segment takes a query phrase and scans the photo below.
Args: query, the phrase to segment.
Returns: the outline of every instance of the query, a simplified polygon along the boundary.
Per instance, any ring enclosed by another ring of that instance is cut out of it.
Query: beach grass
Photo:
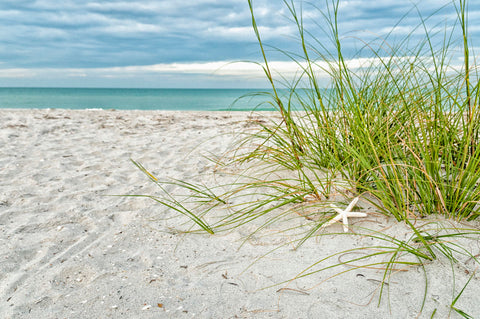
[[[323,236],[326,224],[334,215],[330,205],[339,202],[346,204],[354,197],[360,196],[363,203],[375,207],[376,211],[408,226],[412,235],[404,241],[375,230],[355,227],[353,232],[338,235],[369,236],[385,243],[376,247],[357,248],[365,253],[361,259],[389,256],[361,267],[383,266],[384,276],[380,290],[380,296],[391,275],[400,269],[416,266],[420,267],[441,257],[455,263],[460,255],[479,260],[453,239],[479,240],[480,231],[474,227],[447,226],[437,220],[461,222],[473,221],[480,216],[480,114],[479,107],[480,89],[476,61],[471,58],[472,47],[469,41],[467,0],[460,0],[450,3],[458,18],[441,32],[430,30],[429,17],[423,17],[414,6],[419,18],[419,25],[401,41],[390,43],[389,35],[361,42],[361,49],[354,55],[345,55],[339,26],[341,1],[326,1],[326,9],[320,10],[325,21],[317,24],[329,37],[333,50],[315,37],[313,30],[305,30],[302,14],[293,2],[283,1],[298,32],[299,51],[295,53],[275,49],[296,63],[300,71],[294,79],[275,78],[257,22],[253,0],[248,0],[254,31],[261,49],[262,67],[272,89],[270,93],[259,93],[277,110],[278,116],[269,121],[255,123],[259,129],[242,136],[237,145],[218,165],[226,170],[230,167],[243,168],[228,185],[195,185],[182,181],[169,181],[190,194],[177,200],[168,191],[161,197],[147,196],[188,217],[203,230],[211,233],[233,229],[254,221],[261,221],[250,237],[280,220],[292,220],[292,225],[282,231],[296,234],[295,247],[299,247],[309,239]],[[337,255],[332,255],[303,270],[293,280],[328,269],[361,261],[357,258],[323,267],[323,262]],[[228,213],[207,223],[209,212],[220,206]],[[455,304],[468,283],[452,299],[451,310],[468,317],[466,312],[457,308]],[[160,182],[139,163],[134,162],[144,173],[162,188],[165,182]],[[423,34],[422,41],[412,41],[413,32]],[[329,80],[327,89],[320,78],[326,74]],[[300,228],[293,220],[301,218],[304,222]],[[280,89],[289,91],[287,96],[280,96]],[[418,225],[425,218],[436,220]],[[460,58],[462,65],[453,64]],[[425,278],[425,297],[428,284]]]

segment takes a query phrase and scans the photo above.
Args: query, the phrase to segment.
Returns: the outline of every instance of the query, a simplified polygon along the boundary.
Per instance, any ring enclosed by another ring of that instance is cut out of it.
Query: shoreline
[[[217,111],[81,110],[53,109],[0,109],[0,144],[3,154],[0,158],[0,318],[94,318],[100,315],[107,318],[281,318],[364,318],[368,317],[415,318],[421,308],[424,282],[422,270],[414,267],[393,275],[389,284],[390,296],[384,295],[378,308],[378,291],[383,272],[373,269],[353,269],[345,266],[346,274],[328,279],[336,272],[323,272],[286,285],[270,286],[293,277],[318,260],[340,251],[372,245],[371,239],[358,236],[325,235],[319,240],[309,240],[298,250],[292,250],[287,235],[275,234],[276,226],[272,226],[271,235],[252,237],[239,249],[244,239],[258,224],[216,235],[180,234],[175,231],[186,219],[176,218],[166,209],[145,198],[119,197],[110,195],[153,194],[158,190],[129,160],[137,160],[158,177],[200,182],[211,176],[215,166],[201,155],[222,155],[235,141],[235,136],[251,128],[245,120],[263,118],[268,112]],[[448,261],[436,260],[427,270],[429,277],[426,303],[420,318],[429,318],[435,309],[438,319],[449,316],[453,290],[458,293],[472,273],[472,263],[465,259],[456,264],[456,287],[451,286],[452,268]],[[407,228],[377,214],[371,214],[366,221],[355,221],[363,226],[378,230],[385,229],[401,239],[406,237]],[[480,304],[475,300],[480,290],[476,274],[456,305],[470,314],[480,313]],[[251,265],[254,261],[282,244],[284,246]],[[332,231],[341,231],[341,225],[334,225]],[[479,246],[472,243],[472,249],[478,252]],[[228,176],[215,177],[228,182]]]

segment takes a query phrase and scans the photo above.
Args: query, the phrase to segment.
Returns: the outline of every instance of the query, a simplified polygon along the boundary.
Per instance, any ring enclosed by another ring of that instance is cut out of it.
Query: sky
[[[163,0],[0,0],[0,87],[126,87],[165,88],[252,88],[267,87],[268,83],[259,66],[252,62],[262,62],[262,57],[251,24],[251,16],[247,0],[187,0],[183,1]],[[421,29],[414,28],[420,24],[419,13],[427,19],[427,26],[435,32],[450,31],[456,16],[455,6],[449,0],[422,0],[416,3],[410,0],[339,0],[338,24],[343,47],[347,56],[354,61],[368,52],[360,51],[363,43],[375,39],[388,37],[388,43],[392,44],[410,34],[412,43],[425,37]],[[294,62],[273,47],[295,54],[299,52],[298,31],[284,2],[280,0],[253,0],[253,6],[262,39],[267,46],[267,55],[277,73],[291,76],[297,69]],[[324,32],[327,27],[321,13],[327,13],[325,0],[295,1],[296,10],[302,15],[305,28],[315,37],[317,47],[321,44],[332,50],[328,36]],[[474,47],[480,36],[480,1],[469,1],[469,33]],[[455,30],[454,39],[459,40],[460,30]]]

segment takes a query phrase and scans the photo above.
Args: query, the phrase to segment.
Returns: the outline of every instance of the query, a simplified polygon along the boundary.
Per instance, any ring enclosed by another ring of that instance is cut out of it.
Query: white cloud
[[[91,10],[109,12],[116,11],[145,12],[149,12],[169,9],[174,7],[174,5],[168,3],[162,2],[142,2],[134,1],[132,2],[90,2],[85,4],[85,8]]]
[[[214,37],[226,39],[229,39],[233,41],[255,41],[255,34],[251,26],[240,27],[236,27],[214,26],[215,27],[210,27],[206,30],[205,34],[210,37]],[[295,29],[290,26],[283,26],[275,27],[259,26],[258,29],[261,36],[262,40],[270,40],[276,38],[294,35]]]
[[[19,68],[10,68],[0,69],[0,85],[5,86],[47,86],[98,87],[243,87],[253,88],[270,86],[260,64],[241,62],[217,61],[215,62],[193,63],[170,63],[139,66],[132,66],[101,68],[37,68],[33,69]],[[269,66],[275,80],[284,83],[291,83],[301,77],[303,70],[308,66],[304,63],[298,64],[292,61],[271,61]],[[381,61],[377,58],[360,58],[346,61],[348,68],[360,77],[362,73],[362,68],[369,68],[369,77],[377,72],[376,66],[381,66]],[[330,65],[322,60],[313,65],[313,71],[321,87],[329,87],[330,79],[328,72]],[[463,65],[461,59],[450,62],[447,72],[452,75],[461,70]],[[392,62],[401,65],[408,62],[411,57],[404,57]],[[429,67],[431,59],[425,58],[425,67]],[[392,68],[393,73],[398,71]],[[381,73],[381,67],[377,70]]]
[[[36,76],[37,75],[36,71],[29,69],[16,68],[12,68],[10,69],[0,69],[0,78],[31,78]]]
[[[199,74],[215,76],[250,77],[266,77],[261,63],[221,61],[214,62],[182,63],[158,64],[142,66],[131,66],[104,68],[78,68],[56,69],[46,68],[40,69],[0,69],[0,77],[31,77],[40,74],[44,74],[57,75],[62,74],[74,77],[99,76],[118,77],[155,73],[160,74]],[[303,62],[298,63],[293,61],[271,61],[268,65],[272,72],[280,74],[287,77],[298,76],[303,70],[307,68],[307,64]],[[382,60],[379,58],[358,58],[345,61],[347,67],[352,70],[357,70],[363,68],[373,67],[382,65]],[[326,74],[323,70],[328,69],[332,66],[335,67],[335,62],[328,63],[324,61],[319,61],[311,65],[317,74],[322,73]],[[415,57],[401,57],[393,59],[393,63],[400,64],[416,59]],[[388,56],[385,61],[390,61]],[[424,60],[429,62],[429,57]]]
[[[0,69],[0,77],[33,77],[39,75],[52,76],[65,75],[68,77],[85,77],[89,76],[116,77],[126,77],[134,75],[150,74],[154,73],[159,74],[200,74],[214,76],[221,76],[251,78],[253,77],[260,78],[266,77],[261,65],[255,63],[222,61],[215,62],[193,63],[181,63],[159,64],[143,66],[133,66],[102,68],[78,68],[56,69],[47,68],[31,69]],[[272,71],[287,77],[298,75],[302,68],[306,68],[306,63],[299,66],[296,62],[290,61],[273,61],[268,64]],[[370,59],[356,59],[347,62],[350,67],[356,68],[372,62]],[[320,72],[321,68],[327,68],[329,64],[322,62],[318,62],[315,67],[317,72]]]
[[[151,24],[140,23],[135,21],[123,21],[114,25],[110,25],[103,27],[96,28],[96,30],[101,32],[119,37],[126,35],[141,33],[158,33],[166,31],[162,26]]]

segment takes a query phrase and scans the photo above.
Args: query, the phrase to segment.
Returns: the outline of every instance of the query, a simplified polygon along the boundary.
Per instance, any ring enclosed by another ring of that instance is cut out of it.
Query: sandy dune
[[[194,181],[212,178],[213,165],[200,154],[221,154],[233,143],[235,134],[248,129],[248,113],[72,110],[0,110],[0,318],[416,318],[429,318],[437,308],[435,318],[447,318],[450,313],[449,306],[453,298],[452,267],[448,261],[442,259],[426,267],[429,277],[425,308],[419,316],[424,290],[424,273],[420,267],[393,275],[388,286],[388,291],[378,306],[378,288],[384,272],[373,269],[357,269],[324,282],[336,270],[307,277],[289,285],[269,286],[291,278],[316,261],[333,253],[351,248],[373,245],[371,238],[329,235],[306,243],[301,249],[294,251],[288,244],[249,267],[256,259],[289,239],[282,235],[251,238],[239,249],[245,235],[256,227],[251,224],[227,234],[209,235],[181,235],[174,230],[183,219],[171,219],[172,213],[152,201],[141,198],[106,196],[120,194],[152,194],[158,190],[129,160],[136,159],[162,179],[171,177]],[[456,305],[475,317],[480,314],[480,285],[476,274]],[[362,225],[377,229],[388,228],[390,233],[401,238],[408,236],[408,229],[373,213]],[[461,289],[476,266],[469,259],[463,258],[454,268],[456,277],[455,293]],[[480,243],[467,242],[473,254],[479,254]],[[341,231],[341,226],[334,225],[335,231]]]

